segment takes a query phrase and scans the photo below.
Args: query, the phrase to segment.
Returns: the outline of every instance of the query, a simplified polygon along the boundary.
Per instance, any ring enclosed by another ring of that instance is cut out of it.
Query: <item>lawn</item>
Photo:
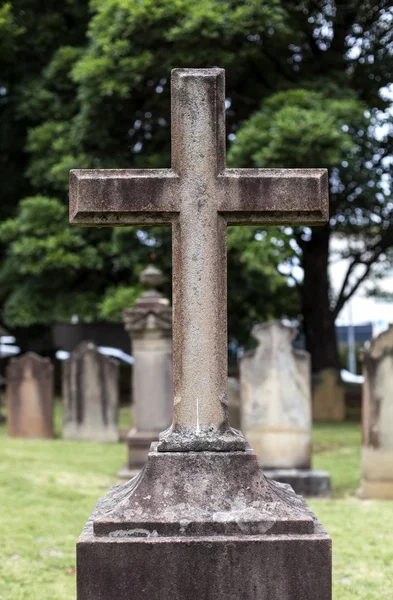
[[[0,559],[0,599],[15,600],[75,600],[75,542],[98,497],[104,495],[109,486],[115,483],[115,474],[125,460],[126,450],[124,444],[108,444],[69,442],[58,439],[51,441],[33,441],[7,438],[4,426],[0,427],[0,524],[1,536]],[[393,503],[378,501],[359,501],[355,495],[359,482],[360,427],[354,424],[336,425],[319,424],[314,429],[314,467],[331,471],[335,497],[330,500],[313,500],[309,503],[333,538],[334,582],[334,600],[393,600]],[[56,430],[59,435],[61,415],[56,411]],[[122,427],[127,427],[127,411],[121,414]]]

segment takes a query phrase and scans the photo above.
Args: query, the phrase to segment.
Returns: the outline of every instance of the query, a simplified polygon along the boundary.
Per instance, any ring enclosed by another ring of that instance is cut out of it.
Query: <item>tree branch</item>
[[[345,292],[351,273],[356,265],[360,264],[359,259],[358,255],[349,265],[343,281],[339,292],[334,311],[335,318],[345,302],[342,302]],[[340,307],[337,309],[338,305]]]
[[[361,260],[359,256],[353,260],[349,266],[338,296],[335,307],[332,312],[335,319],[347,301],[352,297],[359,287],[368,276],[372,267],[384,251],[385,251],[389,244],[386,242],[382,244],[380,240],[374,247],[376,249],[372,256],[366,261]],[[364,272],[356,281],[345,295],[345,290],[347,286],[351,272],[357,264],[363,264],[366,268]]]

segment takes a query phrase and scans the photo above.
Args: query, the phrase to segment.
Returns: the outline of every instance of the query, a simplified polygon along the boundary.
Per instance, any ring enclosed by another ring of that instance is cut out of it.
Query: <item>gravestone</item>
[[[150,264],[141,274],[141,282],[147,289],[133,309],[129,309],[124,312],[125,326],[131,337],[134,361],[132,381],[134,405],[134,426],[128,435],[128,465],[120,471],[118,476],[128,478],[144,466],[152,442],[158,440],[158,434],[169,427],[172,419],[172,400],[173,396],[172,379],[172,310],[167,299],[155,289],[163,280],[162,272]]]
[[[253,452],[240,432],[229,427],[227,399],[226,262],[226,229],[228,224],[324,223],[328,217],[327,174],[325,170],[225,169],[225,90],[223,69],[175,69],[172,73],[172,169],[141,170],[102,170],[72,171],[70,178],[70,221],[76,225],[172,225],[173,245],[173,311],[174,389],[172,426],[161,434],[158,443],[153,443],[145,467],[137,477],[111,490],[97,505],[77,544],[77,600],[167,600],[240,600],[331,600],[331,540],[302,498],[294,494],[290,487],[265,478]]]
[[[340,377],[340,370],[332,368],[327,368],[318,373],[314,374],[313,379],[313,421],[345,422],[346,412],[345,387]]]
[[[231,426],[236,429],[240,429],[241,427],[240,410],[241,412],[241,404],[240,383],[238,379],[234,377],[228,377],[228,410],[229,422]]]
[[[23,356],[11,359],[8,364],[6,374],[6,390],[8,409],[8,435],[13,437],[36,438],[51,438],[53,434],[53,366],[50,359],[41,357],[34,353],[29,352]]]
[[[109,442],[115,442],[119,440],[118,421],[119,393],[119,376],[118,361],[101,354],[92,342],[81,342],[72,353],[70,358],[63,363],[62,393],[63,397],[63,439]]]
[[[265,475],[283,483],[289,483],[297,493],[307,496],[328,496],[330,492],[330,480],[328,472],[311,470],[312,446],[311,388],[311,372],[310,357],[307,352],[293,349],[292,344],[297,329],[280,321],[272,321],[261,325],[254,326],[252,334],[258,343],[256,349],[245,354],[240,362],[241,400],[241,424],[243,432],[257,456]]]
[[[363,369],[364,379],[362,401],[362,416],[363,434],[361,464],[361,486],[360,495],[364,498],[393,499],[393,401],[392,384],[393,362],[393,325],[390,328],[371,341],[369,348],[364,350],[363,361]]]

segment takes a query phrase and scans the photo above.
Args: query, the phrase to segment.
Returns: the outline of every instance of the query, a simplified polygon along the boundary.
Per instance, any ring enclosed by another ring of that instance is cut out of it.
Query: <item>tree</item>
[[[84,49],[67,45],[59,47],[37,77],[28,82],[21,104],[23,113],[32,119],[27,141],[30,157],[27,172],[33,187],[45,194],[65,200],[68,184],[68,172],[71,167],[112,167],[164,166],[169,164],[169,75],[172,59],[201,66],[207,55],[198,57],[198,65],[191,55],[196,53],[197,46],[187,48],[187,42],[203,21],[206,36],[221,54],[220,60],[233,60],[229,50],[232,43],[242,43],[255,54],[255,46],[244,38],[254,17],[264,21],[266,30],[273,25],[284,35],[283,15],[276,0],[268,7],[260,7],[256,1],[247,6],[234,2],[232,12],[226,13],[226,6],[219,2],[205,2],[201,12],[189,2],[166,2],[102,3],[91,24],[89,45]],[[136,298],[138,272],[149,261],[149,254],[154,251],[170,282],[169,248],[170,238],[163,230],[138,231],[131,229],[112,233],[105,230],[79,233],[77,237],[63,231],[61,221],[66,216],[57,203],[56,229],[48,237],[61,255],[58,263],[47,264],[48,246],[40,237],[46,226],[44,216],[41,227],[35,229],[34,214],[47,212],[42,196],[23,203],[16,218],[4,224],[0,236],[8,249],[7,258],[0,273],[5,314],[8,324],[18,325],[69,317],[70,311],[79,312],[83,319],[103,318],[120,319],[120,302]],[[299,309],[294,289],[287,285],[288,278],[276,270],[286,257],[279,239],[283,237],[278,229],[267,236],[256,228],[241,236],[235,230],[229,233],[229,275],[233,301],[229,316],[232,334],[244,341],[254,320],[269,318],[283,312],[295,317]],[[165,46],[166,67],[159,58],[159,43],[163,43],[163,36],[170,23],[174,23]],[[94,252],[83,268],[80,259],[83,242]],[[34,253],[34,271],[29,271],[29,246],[42,249]],[[252,246],[259,247],[260,262],[253,259],[250,252]],[[178,60],[168,54],[175,43],[179,45]],[[217,26],[228,39],[223,43],[217,36]],[[26,232],[23,249],[18,242],[22,231]],[[136,115],[134,125],[130,128],[130,115]],[[147,79],[150,62],[153,79]],[[56,275],[58,282],[57,290],[52,281]],[[239,61],[239,80],[243,78]],[[246,293],[240,297],[239,286]],[[102,57],[102,49],[110,53]],[[79,254],[74,262],[73,253]],[[50,285],[51,294],[45,293]],[[25,230],[30,219],[31,227]]]
[[[342,126],[344,132],[348,132],[353,140],[353,149],[330,168],[331,197],[331,220],[330,225],[295,236],[301,249],[304,280],[300,290],[307,346],[312,354],[314,372],[327,368],[339,368],[339,359],[333,322],[341,309],[363,281],[373,273],[377,275],[383,267],[387,249],[393,245],[391,229],[393,217],[392,205],[389,198],[391,194],[393,129],[391,113],[385,111],[389,105],[383,89],[390,84],[392,77],[393,8],[388,0],[374,2],[355,0],[336,0],[335,2],[323,1],[301,3],[295,10],[291,10],[294,26],[301,28],[304,33],[302,44],[294,49],[293,61],[300,79],[309,81],[312,87],[323,91],[326,96],[332,95],[332,84],[352,93],[352,97],[363,104],[363,123],[358,111],[348,115],[347,123]],[[341,290],[336,298],[332,297],[328,276],[329,244],[332,232],[347,236],[351,242],[347,252],[350,262]],[[356,265],[363,265],[363,272],[356,271]],[[291,2],[284,2],[283,6],[290,6]]]
[[[9,326],[20,327],[51,323],[58,320],[69,320],[75,313],[85,322],[101,319],[121,322],[123,308],[132,306],[140,295],[139,272],[153,259],[163,270],[167,278],[162,291],[171,297],[171,231],[167,228],[151,228],[144,230],[133,228],[114,230],[109,238],[98,229],[82,229],[66,226],[67,208],[60,200],[37,196],[22,200],[16,216],[0,225],[0,241],[7,246],[6,259],[0,269],[0,298],[4,297],[4,317]],[[231,335],[243,342],[247,341],[249,331],[255,319],[275,316],[278,310],[295,317],[299,309],[295,289],[287,287],[287,278],[278,272],[277,267],[283,263],[290,250],[282,242],[282,233],[276,228],[263,232],[255,228],[231,228],[229,232],[229,274],[231,297],[229,318]]]
[[[0,220],[14,213],[20,199],[32,193],[33,188],[26,174],[30,157],[26,151],[27,131],[41,116],[37,108],[37,104],[44,110],[44,96],[48,98],[49,90],[40,88],[40,79],[60,46],[67,44],[68,47],[83,45],[88,19],[88,1],[70,0],[60,7],[49,0],[43,0],[38,3],[33,0],[15,0],[2,2],[0,6],[0,143],[2,150],[0,157],[0,179],[2,183],[0,210]],[[66,78],[63,78],[63,92],[67,90]],[[66,103],[67,97],[63,94],[62,99],[63,107]],[[52,112],[57,107],[52,103]]]
[[[297,283],[302,301],[303,324],[309,348],[312,352],[314,369],[318,371],[327,366],[339,368],[339,358],[336,341],[334,323],[338,313],[360,284],[369,274],[383,248],[392,244],[393,238],[388,226],[392,217],[383,178],[384,172],[372,172],[376,161],[380,160],[384,142],[375,139],[375,121],[367,111],[364,102],[359,101],[350,90],[341,90],[331,85],[329,97],[309,89],[297,89],[272,95],[263,104],[261,110],[254,114],[239,130],[229,156],[231,163],[241,166],[272,167],[329,167],[331,176],[331,225],[320,228],[296,228],[289,231],[291,237],[296,241],[298,262],[304,269],[304,280]],[[337,298],[331,298],[327,270],[330,233],[332,229],[348,237],[356,231],[356,241],[352,242],[348,255],[351,259],[347,275]],[[352,209],[351,203],[355,203],[355,199],[337,193],[340,188],[344,192],[347,180],[351,181],[358,169],[357,186],[365,177],[361,198],[356,200],[356,207]],[[370,217],[379,205],[387,219],[382,228]],[[355,266],[363,262],[367,263],[363,272],[351,281],[350,277]],[[371,179],[373,186],[367,186]]]
[[[16,217],[6,220],[0,227],[0,239],[7,247],[6,259],[0,270],[0,283],[1,295],[5,298],[4,315],[6,322],[13,326],[21,327],[37,324],[46,324],[59,320],[68,320],[75,313],[84,321],[90,322],[100,317],[111,318],[116,297],[111,302],[109,297],[112,288],[121,285],[117,293],[131,301],[138,291],[138,273],[151,250],[140,244],[137,230],[127,230],[127,248],[135,262],[134,269],[129,269],[130,261],[124,259],[122,236],[112,238],[102,237],[100,230],[94,229],[83,230],[67,226],[67,208],[60,200],[37,196],[22,200]],[[145,247],[145,258],[142,253]]]
[[[298,284],[304,328],[315,371],[340,366],[334,330],[334,317],[362,280],[373,272],[392,245],[391,233],[392,207],[389,202],[392,161],[391,117],[384,91],[392,79],[392,10],[390,0],[299,0],[240,1],[202,0],[198,4],[187,0],[93,0],[86,45],[61,45],[47,64],[25,87],[23,114],[30,122],[28,145],[30,155],[27,170],[32,186],[44,194],[65,199],[69,167],[164,167],[169,165],[169,79],[171,67],[202,67],[218,65],[227,69],[227,124],[229,143],[237,140],[230,157],[246,166],[326,166],[330,167],[331,221],[326,227],[276,230],[268,239],[262,229],[240,234],[245,245],[239,252],[244,278],[245,298],[254,285],[250,248],[263,258],[274,238],[283,251],[278,260],[297,262],[304,268],[304,280]],[[249,298],[260,302],[253,317],[271,316],[275,310],[294,314],[298,305],[291,300],[296,289],[288,285],[292,277],[277,278],[278,261],[274,262],[274,278],[263,264],[264,280],[259,272],[260,290]],[[332,298],[328,276],[329,242],[332,233],[351,237],[350,268],[339,298]],[[262,311],[262,285],[269,281],[271,310]],[[229,278],[236,276],[236,244],[229,251]],[[161,232],[143,233],[160,249]],[[270,135],[260,138],[255,124],[259,118]],[[111,236],[106,232],[96,232],[101,244],[111,244]],[[251,135],[267,146],[252,150]],[[356,274],[360,263],[365,273]],[[110,285],[123,285],[121,278]],[[106,262],[110,278],[111,261]],[[245,316],[242,326],[249,326]],[[285,306],[277,305],[285,298]]]

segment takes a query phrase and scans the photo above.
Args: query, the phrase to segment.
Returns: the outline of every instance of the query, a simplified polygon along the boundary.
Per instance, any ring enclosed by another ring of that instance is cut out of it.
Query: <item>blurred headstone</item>
[[[341,381],[339,369],[327,368],[313,375],[312,388],[312,401],[313,419],[316,421],[343,422],[346,416],[345,387]]]
[[[238,379],[234,377],[228,377],[228,402],[229,422],[231,426],[236,429],[241,429],[240,409],[241,411],[240,392],[240,383]]]
[[[118,361],[101,354],[92,342],[81,342],[72,353],[70,358],[63,363],[62,393],[63,397],[63,438],[68,439],[92,441],[113,442],[118,441],[119,437],[118,421],[119,399],[119,366]]]
[[[131,337],[134,362],[133,369],[132,386],[134,425],[128,435],[128,465],[119,472],[119,477],[129,477],[144,466],[152,442],[157,441],[159,433],[170,426],[172,418],[173,395],[172,372],[172,310],[167,299],[155,289],[163,282],[163,276],[160,270],[150,264],[141,274],[141,282],[147,289],[133,308],[124,311],[124,319],[125,327]]]
[[[327,473],[311,470],[312,440],[311,399],[311,378],[310,355],[305,351],[293,349],[292,342],[296,334],[296,329],[279,321],[272,321],[261,325],[254,326],[252,333],[258,343],[257,348],[245,354],[240,362],[241,398],[241,420],[242,430],[258,457],[260,464],[266,475],[284,483],[290,483],[297,493],[310,496],[330,494],[330,481]]]
[[[365,349],[363,356],[363,369],[364,379],[362,400],[363,404],[363,435],[361,465],[361,488],[360,493],[363,498],[393,499],[393,359],[393,325],[388,330],[382,333],[372,341],[368,349]]]
[[[20,357],[10,359],[7,367],[6,378],[6,392],[8,408],[8,434],[14,437],[37,438],[51,438],[53,434],[53,366],[50,359],[41,357],[34,353],[28,353]]]

